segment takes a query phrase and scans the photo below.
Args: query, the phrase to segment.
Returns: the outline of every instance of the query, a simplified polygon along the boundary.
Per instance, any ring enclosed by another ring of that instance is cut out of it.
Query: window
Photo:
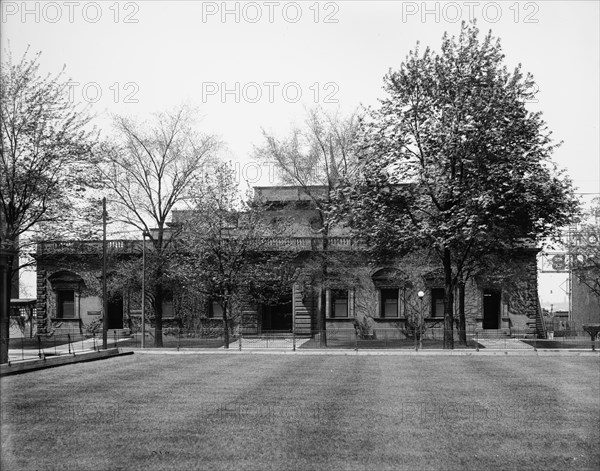
[[[173,300],[164,300],[162,305],[163,309],[163,318],[173,317],[174,315],[174,305]]]
[[[223,318],[223,313],[221,305],[216,301],[210,301],[209,304],[209,317],[214,318]]]
[[[398,317],[398,288],[387,288],[385,289],[381,289],[381,317],[385,318],[389,318]]]
[[[331,290],[331,302],[332,310],[331,315],[335,318],[348,318],[348,309],[349,305],[348,300],[348,290]]]
[[[431,288],[431,317],[444,317],[444,300],[445,292],[444,288]]]
[[[75,316],[74,290],[58,290],[57,293],[57,317],[63,319],[72,318],[76,317]]]

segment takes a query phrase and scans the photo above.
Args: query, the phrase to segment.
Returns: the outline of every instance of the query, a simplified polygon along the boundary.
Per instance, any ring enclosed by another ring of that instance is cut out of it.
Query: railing
[[[62,254],[93,254],[102,252],[102,241],[45,241],[37,244],[37,255]],[[107,243],[107,248],[110,252],[127,253],[141,253],[142,249],[142,245],[141,241],[133,240],[109,240]],[[146,240],[146,247],[149,248],[152,242]]]
[[[102,253],[102,241],[45,241],[37,244],[37,255],[65,254],[97,254]],[[323,239],[319,237],[268,237],[261,240],[258,245],[267,249],[286,250],[323,250]],[[142,253],[142,242],[138,240],[108,240],[107,245],[108,252],[121,253]],[[349,237],[332,237],[328,239],[330,250],[353,250],[364,247],[358,240]],[[153,250],[152,242],[147,239],[146,244],[146,250]],[[179,246],[178,241],[173,241],[173,247],[176,251]]]
[[[288,331],[265,331],[255,334],[232,332],[229,337],[228,350],[245,351],[258,349],[303,351],[308,350],[421,350],[440,350],[444,348],[444,328],[429,328],[420,338],[412,333],[396,328],[375,328],[368,332],[361,332],[351,328],[330,328],[326,331],[312,331],[308,334],[298,334]],[[504,331],[484,330],[467,330],[465,343],[461,343],[458,330],[454,330],[454,350],[499,351],[515,350],[532,352],[541,349],[589,351],[600,348],[600,337],[592,341],[589,334],[583,330],[558,332],[550,339],[527,338],[516,330],[510,335]],[[72,354],[99,349],[102,345],[102,334],[86,335],[75,333],[48,337],[42,335],[29,339],[11,339],[9,350],[11,361],[39,358],[50,355]],[[162,331],[162,347],[169,349],[225,349],[225,338],[222,329],[189,330],[165,327]],[[135,349],[143,347],[141,332],[116,331],[110,330],[108,334],[108,347],[116,346],[123,349]],[[156,330],[148,326],[143,344],[144,348],[155,348]]]

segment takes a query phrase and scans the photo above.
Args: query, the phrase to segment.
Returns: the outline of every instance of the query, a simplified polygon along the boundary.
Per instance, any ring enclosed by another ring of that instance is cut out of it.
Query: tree
[[[454,300],[455,289],[464,272],[477,258],[501,252],[506,253],[554,233],[569,221],[576,204],[570,180],[549,160],[555,148],[541,114],[527,110],[527,104],[535,95],[535,84],[531,75],[523,73],[520,65],[510,72],[504,64],[500,42],[489,33],[481,40],[476,26],[463,24],[458,38],[444,35],[440,54],[436,54],[428,48],[421,54],[417,45],[397,71],[390,71],[383,80],[388,94],[378,110],[373,110],[361,128],[358,153],[362,163],[362,178],[356,183],[347,185],[339,193],[343,209],[350,211],[351,224],[378,250],[401,254],[422,248],[433,250],[444,276],[445,348],[453,348]]]
[[[577,229],[570,237],[568,243],[568,249],[572,271],[579,281],[584,285],[596,296],[600,304],[600,198],[595,198],[590,209],[584,215],[583,220]]]
[[[353,149],[359,119],[355,113],[344,119],[338,115],[328,114],[319,109],[309,110],[304,128],[295,128],[287,138],[279,139],[263,130],[264,144],[255,150],[255,154],[259,160],[274,162],[281,171],[283,183],[299,186],[310,199],[316,210],[318,219],[315,230],[323,239],[323,250],[319,253],[320,277],[320,308],[317,313],[317,330],[323,334],[321,338],[326,345],[325,326],[326,317],[323,287],[328,278],[329,237],[333,221],[330,215],[330,195],[341,179],[352,178],[357,169],[357,162]],[[325,186],[325,192],[313,185]]]
[[[2,306],[7,308],[10,300],[11,269],[18,265],[19,250],[25,237],[46,227],[56,234],[87,213],[88,188],[95,185],[89,178],[96,133],[90,124],[91,119],[88,110],[69,100],[68,81],[64,81],[64,70],[57,74],[39,75],[39,52],[31,59],[27,50],[18,62],[14,62],[9,51],[6,62],[1,65],[0,125],[2,137],[0,151],[0,245],[4,251],[4,267],[8,272],[1,290]],[[8,358],[8,312],[4,307],[1,311],[0,330],[1,339],[0,360],[3,364]]]
[[[211,161],[219,145],[215,137],[202,135],[194,129],[194,113],[188,108],[183,106],[174,111],[156,114],[152,123],[139,123],[121,116],[115,119],[116,143],[104,144],[102,164],[98,167],[106,187],[111,193],[110,201],[118,214],[115,219],[146,234],[152,244],[152,250],[148,253],[149,280],[147,284],[147,291],[155,316],[155,346],[162,347],[162,306],[165,294],[164,277],[170,257],[171,245],[174,235],[167,222],[172,210],[187,200],[193,187],[200,182],[203,167]]]
[[[202,293],[207,301],[217,303],[222,311],[224,346],[228,349],[231,328],[239,321],[243,305],[258,303],[272,304],[277,301],[282,290],[290,288],[296,276],[297,271],[293,262],[295,255],[290,245],[287,249],[284,242],[289,241],[286,220],[274,219],[258,205],[248,203],[240,198],[234,178],[234,173],[227,163],[216,168],[213,175],[207,175],[202,186],[196,188],[192,211],[187,212],[183,218],[178,245],[176,271],[174,275],[182,281],[185,289]],[[272,245],[273,241],[281,242],[275,249]]]

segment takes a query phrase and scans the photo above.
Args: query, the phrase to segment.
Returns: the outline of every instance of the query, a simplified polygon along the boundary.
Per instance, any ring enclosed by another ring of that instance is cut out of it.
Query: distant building
[[[582,324],[591,323],[600,323],[600,298],[596,295],[586,286],[579,281],[577,276],[573,276],[571,284],[572,308],[572,312],[571,321],[575,324],[576,328],[580,328]]]

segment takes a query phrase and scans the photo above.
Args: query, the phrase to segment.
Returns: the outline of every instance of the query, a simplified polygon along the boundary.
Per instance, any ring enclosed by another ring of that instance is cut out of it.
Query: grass
[[[192,469],[241,470],[362,470],[497,469],[540,470],[597,469],[600,464],[599,397],[600,374],[598,357],[548,356],[461,356],[277,355],[187,355],[135,354],[129,357],[66,366],[2,379],[2,433],[1,465],[6,470],[184,470]]]

